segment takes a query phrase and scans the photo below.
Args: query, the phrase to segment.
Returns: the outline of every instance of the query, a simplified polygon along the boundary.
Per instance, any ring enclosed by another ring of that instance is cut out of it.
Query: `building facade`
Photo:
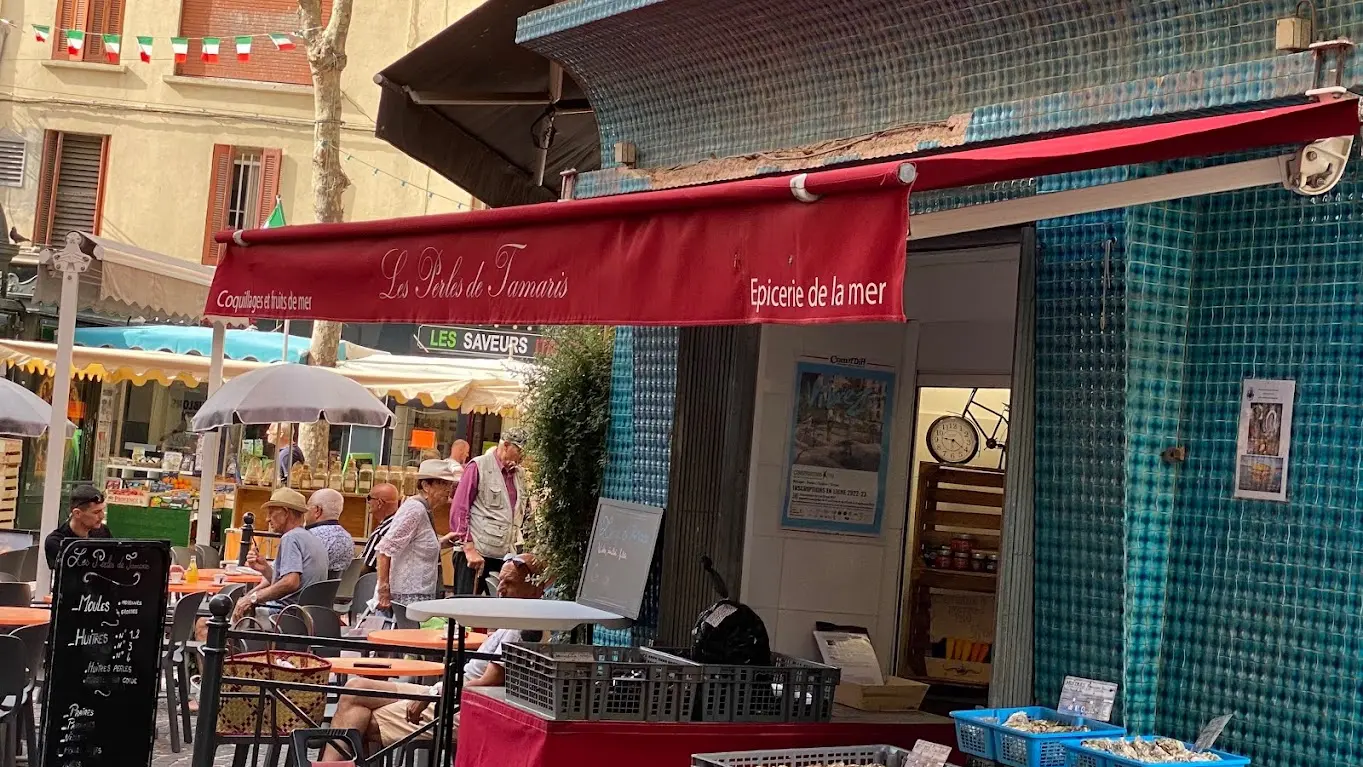
[[[0,62],[0,202],[17,232],[36,243],[60,241],[66,232],[77,229],[189,261],[212,260],[217,254],[210,237],[215,230],[264,225],[279,199],[287,223],[312,222],[313,95],[295,0],[31,0],[0,5]],[[473,0],[412,0],[396,3],[354,5],[343,84],[342,166],[352,182],[343,197],[348,221],[463,210],[474,204],[469,195],[373,136],[378,95],[372,74],[478,4]],[[204,38],[219,39],[217,61],[204,60]],[[84,32],[80,51],[71,54],[68,30]],[[236,38],[249,36],[249,56],[239,60]],[[111,55],[104,34],[119,35],[119,52]],[[138,41],[150,37],[150,61],[143,62]],[[184,61],[177,61],[173,38],[184,38]],[[282,50],[269,35],[287,35]]]
[[[1023,471],[1033,518],[1025,551],[1034,569],[1014,607],[1031,617],[1016,626],[1025,686],[1009,702],[1054,702],[1067,673],[1121,683],[1120,716],[1131,730],[1192,737],[1212,715],[1238,712],[1223,745],[1267,765],[1360,764],[1357,625],[1363,585],[1353,573],[1363,548],[1358,412],[1363,412],[1358,314],[1363,234],[1357,203],[1363,182],[1355,157],[1335,190],[1312,198],[1269,186],[1036,221],[1020,269],[1013,407],[1034,408],[1034,433],[1010,437],[1010,466]],[[736,3],[713,0],[581,0],[523,17],[519,42],[563,64],[591,95],[607,159],[618,142],[633,145],[637,166],[612,165],[577,180],[576,197],[611,195],[1107,125],[1285,103],[1324,85],[1360,86],[1357,57],[1276,49],[1277,23],[1298,13],[1290,4],[1140,0],[1134,2]],[[805,355],[877,355],[910,377],[913,322],[905,333],[873,327],[737,330],[761,351],[746,369],[752,460],[729,470],[751,478],[745,498],[734,504],[715,493],[703,536],[743,529],[741,592],[782,639],[787,623],[804,632],[810,615],[892,622],[900,596],[887,568],[903,566],[902,530],[819,545],[776,529],[768,509],[779,504],[781,424],[768,434],[761,413],[764,401],[785,419],[791,361]],[[689,329],[635,328],[619,332],[606,495],[686,511],[691,498],[678,498],[694,455],[677,450],[688,402],[716,392],[687,371]],[[1293,379],[1298,393],[1286,503],[1236,500],[1232,486],[1241,384],[1248,378]],[[1106,184],[1171,170],[1214,165],[1237,157],[1088,172],[912,199],[915,213]],[[1363,20],[1363,3],[1348,1],[1318,7],[1312,40],[1355,37]],[[880,571],[867,580],[816,584],[799,572],[813,560],[826,572]],[[1188,451],[1182,463],[1160,457],[1175,445]]]

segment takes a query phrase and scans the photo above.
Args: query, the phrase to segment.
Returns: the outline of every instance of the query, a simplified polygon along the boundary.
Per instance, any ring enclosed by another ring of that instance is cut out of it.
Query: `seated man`
[[[55,575],[57,568],[57,560],[65,543],[72,538],[107,539],[113,537],[105,523],[105,501],[103,493],[91,485],[79,485],[73,489],[70,500],[71,506],[68,521],[48,534],[44,541],[44,550],[49,569]]]
[[[434,707],[425,701],[407,701],[363,696],[363,690],[382,690],[402,693],[440,695],[441,683],[431,687],[353,677],[346,686],[355,693],[341,696],[331,724],[334,728],[355,729],[363,733],[367,743],[385,748],[434,720]],[[508,559],[501,569],[498,596],[504,598],[537,599],[543,594],[542,576],[545,566],[531,554],[521,554]],[[504,667],[499,662],[476,659],[465,664],[463,685],[467,687],[503,686],[505,677]],[[478,652],[500,656],[502,646],[508,643],[542,641],[540,632],[499,629],[489,636]],[[344,758],[336,749],[329,747],[322,761],[332,761]]]
[[[304,527],[304,517],[308,512],[303,496],[296,491],[286,488],[277,488],[263,507],[267,514],[270,531],[281,535],[277,557],[272,566],[253,548],[248,556],[247,565],[261,573],[264,579],[261,584],[238,600],[232,618],[234,622],[259,607],[270,609],[296,602],[298,592],[313,584],[326,580],[328,575],[328,554],[324,543]]]
[[[328,554],[328,571],[331,578],[339,578],[355,558],[355,545],[352,536],[340,522],[344,505],[344,498],[340,491],[329,488],[324,488],[313,492],[307,503],[308,510],[305,528],[323,542]]]

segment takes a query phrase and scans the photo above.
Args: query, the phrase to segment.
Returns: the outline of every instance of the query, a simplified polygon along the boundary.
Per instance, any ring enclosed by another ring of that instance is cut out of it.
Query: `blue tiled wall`
[[[667,503],[670,466],[670,448],[676,385],[677,329],[649,328],[617,328],[613,365],[611,415],[604,497],[662,507]],[[613,644],[647,643],[656,633],[660,601],[659,578],[662,544],[661,540],[657,548],[639,620],[632,629],[623,631],[595,630],[598,642]]]

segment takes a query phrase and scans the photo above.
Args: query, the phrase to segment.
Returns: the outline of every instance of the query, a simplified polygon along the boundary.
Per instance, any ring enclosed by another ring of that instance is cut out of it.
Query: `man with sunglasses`
[[[391,527],[393,518],[400,504],[401,497],[396,487],[389,483],[379,483],[374,485],[366,498],[367,509],[372,519],[373,529],[365,546],[362,556],[366,573],[377,571],[378,561],[378,545]]]
[[[44,542],[44,548],[49,570],[55,573],[57,566],[57,560],[66,541],[73,538],[108,539],[114,537],[104,524],[105,516],[105,501],[103,493],[91,485],[79,485],[74,488],[71,495],[71,509],[68,521],[49,533]]]
[[[527,433],[518,427],[504,430],[496,447],[466,465],[451,503],[450,522],[451,534],[461,549],[454,556],[455,593],[461,595],[487,594],[485,574],[498,572],[507,558],[518,550],[529,500],[524,474],[520,469],[527,440]]]

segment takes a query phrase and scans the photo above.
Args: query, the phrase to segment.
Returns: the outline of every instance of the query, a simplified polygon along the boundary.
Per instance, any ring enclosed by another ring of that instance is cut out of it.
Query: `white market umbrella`
[[[0,436],[36,438],[42,435],[48,428],[52,417],[50,405],[31,391],[9,380],[0,378]],[[65,421],[68,435],[74,431],[75,427],[70,421]]]
[[[241,375],[225,383],[203,403],[191,423],[192,430],[198,432],[239,423],[260,424],[279,422],[309,423],[321,420],[336,425],[387,426],[394,414],[368,389],[329,368],[292,364],[276,364]]]

